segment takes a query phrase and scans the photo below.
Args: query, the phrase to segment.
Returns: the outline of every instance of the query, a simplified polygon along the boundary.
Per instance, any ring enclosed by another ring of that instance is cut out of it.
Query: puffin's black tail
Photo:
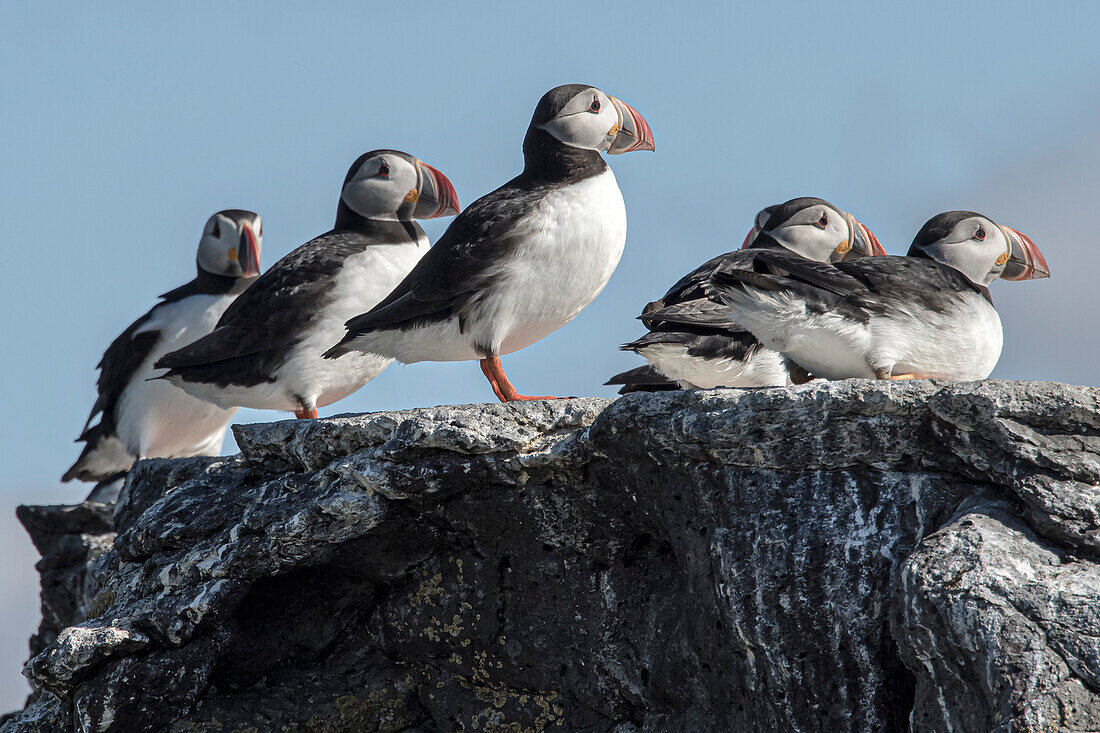
[[[62,476],[62,482],[68,482],[74,479],[89,482],[102,481],[130,469],[136,457],[129,453],[116,433],[113,421],[106,415],[98,424],[84,431],[80,439],[84,441],[85,445],[78,459]]]
[[[348,353],[351,349],[344,345],[354,337],[349,332],[340,342],[329,349],[322,354],[322,358],[327,359],[336,359]]]
[[[720,327],[730,325],[727,308],[716,302],[706,299],[699,299],[655,309],[645,313],[638,317],[651,329],[656,323],[674,323]]]
[[[679,384],[668,379],[650,365],[643,365],[611,377],[605,384],[609,386],[622,385],[618,394],[626,394],[632,392],[670,391],[680,389]]]

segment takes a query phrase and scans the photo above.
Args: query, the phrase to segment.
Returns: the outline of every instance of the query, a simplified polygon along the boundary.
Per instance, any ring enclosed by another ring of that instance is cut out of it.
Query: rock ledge
[[[720,731],[739,730],[919,731],[1100,730],[1100,390],[1047,383],[884,383],[849,381],[761,391],[688,391],[501,405],[467,405],[235,427],[241,454],[232,458],[141,461],[130,475],[115,506],[21,507],[19,515],[43,556],[43,620],[24,671],[38,688],[24,709],[0,721],[0,731],[417,731],[462,730]]]

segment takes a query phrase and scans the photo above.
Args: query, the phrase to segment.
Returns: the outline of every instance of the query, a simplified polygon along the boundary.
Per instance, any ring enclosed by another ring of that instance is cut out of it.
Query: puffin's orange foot
[[[315,408],[311,410],[304,410],[304,409],[295,411],[296,418],[303,419],[314,419],[318,418],[318,410]]]
[[[879,380],[890,380],[894,381],[903,380],[926,379],[927,377],[911,373],[897,374],[898,375],[891,374],[890,370],[883,368],[875,368],[874,370],[875,378]]]
[[[509,381],[503,370],[499,357],[491,356],[480,360],[481,369],[492,387],[494,393],[501,402],[559,399],[553,396],[529,396],[520,394]]]

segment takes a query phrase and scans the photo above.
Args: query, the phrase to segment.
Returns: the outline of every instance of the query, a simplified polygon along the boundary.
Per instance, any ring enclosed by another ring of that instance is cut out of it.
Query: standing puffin
[[[212,215],[205,226],[197,254],[197,276],[191,281],[160,296],[161,301],[132,324],[110,344],[99,363],[98,396],[78,441],[86,443],[80,456],[61,480],[110,481],[127,472],[136,458],[216,455],[220,450],[225,431],[235,411],[223,409],[191,397],[165,382],[147,380],[156,375],[154,363],[164,354],[209,333],[228,306],[254,281],[260,270],[262,224],[259,214],[241,210],[225,210]],[[101,419],[94,425],[90,425],[98,414]]]
[[[338,362],[321,359],[322,352],[343,335],[345,320],[375,305],[397,285],[430,248],[425,232],[414,220],[455,215],[459,206],[453,185],[440,171],[405,153],[393,150],[376,150],[361,155],[349,169],[341,191],[334,228],[290,252],[267,271],[222,317],[210,335],[163,357],[156,365],[171,370],[163,377],[194,396],[220,406],[293,411],[298,418],[317,418],[317,409],[344,398],[378,375],[393,359],[377,355],[357,354]]]
[[[482,370],[500,401],[544,398],[520,395],[505,375],[499,357],[528,346],[570,322],[602,291],[621,257],[626,237],[625,204],[613,174],[600,154],[654,149],[652,134],[646,121],[630,106],[592,86],[573,84],[550,89],[537,105],[523,142],[524,172],[475,202],[452,223],[437,243],[398,286],[373,309],[347,322],[347,335],[324,356],[341,360],[358,353],[374,354],[404,362],[480,360]]]
[[[728,305],[728,317],[746,327],[766,345],[818,376],[829,379],[858,378],[895,379],[930,378],[973,380],[986,378],[998,361],[1002,345],[1002,328],[987,287],[997,277],[1013,281],[1047,277],[1050,271],[1040,251],[1027,236],[971,211],[951,211],[934,216],[919,230],[906,257],[889,256],[832,264],[817,263],[777,252],[761,252],[759,257],[773,272],[735,270],[716,274],[712,280],[713,296]]]
[[[832,262],[886,254],[875,235],[854,217],[821,198],[801,197],[760,210],[740,250],[719,255],[684,276],[659,300],[649,303],[640,318],[650,331],[646,335],[620,348],[642,355],[665,381],[655,380],[649,372],[627,372],[613,377],[607,384],[626,384],[624,391],[668,389],[669,385],[687,388],[782,386],[791,382],[788,363],[781,355],[762,346],[756,338],[736,323],[730,321],[725,306],[706,297],[705,288],[714,274],[735,269],[753,269],[758,251],[782,251],[819,262]],[[795,370],[797,380],[805,377]]]

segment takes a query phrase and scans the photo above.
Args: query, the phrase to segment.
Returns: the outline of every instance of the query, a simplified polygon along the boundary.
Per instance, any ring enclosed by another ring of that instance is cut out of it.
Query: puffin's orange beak
[[[886,252],[876,236],[861,222],[850,214],[845,214],[850,231],[849,238],[850,248],[843,259],[851,259],[869,256],[886,256]]]
[[[240,264],[244,277],[254,277],[260,275],[261,249],[260,242],[252,230],[250,225],[246,223],[242,225],[238,255],[241,259]]]
[[[1007,280],[1014,281],[1044,278],[1049,277],[1050,271],[1045,258],[1031,239],[1017,230],[1003,226],[999,227],[1008,239],[1010,246],[1009,258],[1000,277]]]
[[[455,189],[447,177],[437,169],[421,161],[417,161],[419,172],[418,200],[413,214],[415,218],[426,219],[447,216],[453,216],[459,213],[460,207]]]
[[[609,95],[611,100],[619,114],[618,130],[607,152],[611,154],[620,154],[637,150],[655,151],[654,139],[652,131],[645,119],[634,109],[621,100]]]

